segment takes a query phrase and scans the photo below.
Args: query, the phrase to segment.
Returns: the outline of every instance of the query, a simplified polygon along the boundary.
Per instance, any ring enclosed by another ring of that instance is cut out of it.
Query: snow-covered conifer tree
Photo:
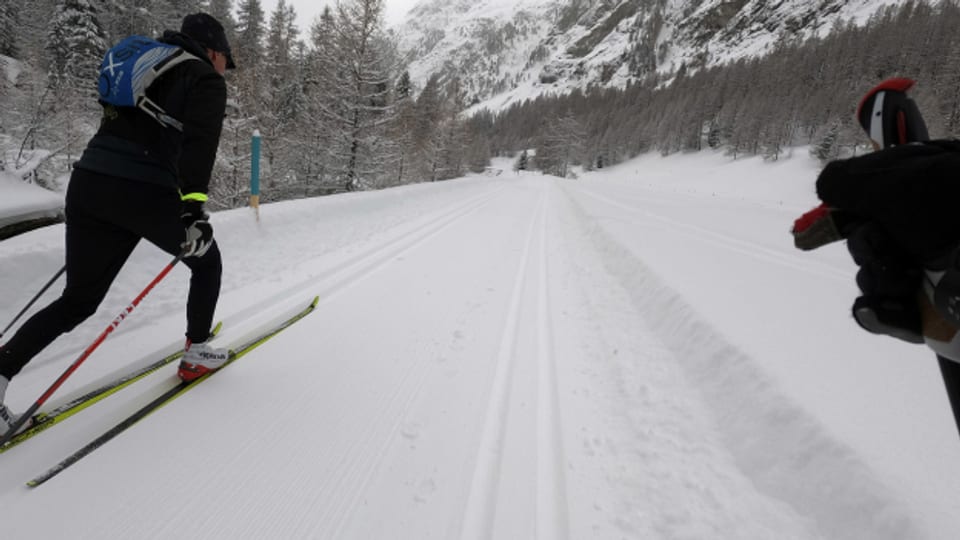
[[[47,50],[51,68],[50,73],[52,83],[56,86],[65,87],[79,91],[90,97],[95,97],[95,83],[98,69],[107,45],[106,37],[97,12],[89,0],[63,0],[59,5],[51,21],[47,38]]]
[[[15,8],[13,0],[0,0],[0,55],[3,55],[16,58],[18,54],[17,39],[17,29],[19,24],[17,16],[18,10]]]
[[[56,122],[41,124],[50,131],[50,137],[54,139],[65,138],[60,142],[66,151],[66,161],[70,161],[82,147],[94,126],[100,108],[97,102],[97,84],[98,70],[107,46],[106,37],[96,9],[89,0],[63,0],[58,6],[50,22],[46,48],[49,64],[48,83],[52,96]],[[63,130],[56,130],[53,126],[62,126]]]
[[[200,7],[219,21],[223,25],[228,40],[233,48],[235,45],[236,29],[237,23],[233,13],[233,0],[210,0]]]
[[[439,74],[434,74],[427,81],[416,101],[414,123],[412,129],[415,165],[421,181],[437,181],[437,173],[442,145],[440,138],[440,128],[443,112],[443,97],[441,93]]]
[[[263,40],[266,30],[266,16],[260,0],[240,0],[237,7],[236,42],[232,46],[239,71],[255,73],[259,68],[262,62],[264,54]]]
[[[156,24],[155,32],[159,32],[165,29],[179,29],[182,19],[189,14],[201,11],[201,4],[199,0],[154,0],[150,10]]]
[[[385,178],[390,174],[382,160],[387,142],[386,131],[394,113],[391,104],[391,95],[395,69],[394,58],[389,42],[384,35],[382,18],[383,0],[347,0],[337,5],[335,32],[332,51],[333,69],[336,75],[330,82],[331,102],[325,109],[333,122],[333,138],[331,142],[332,166],[335,172],[350,189],[361,189],[366,184],[373,186],[386,182]]]

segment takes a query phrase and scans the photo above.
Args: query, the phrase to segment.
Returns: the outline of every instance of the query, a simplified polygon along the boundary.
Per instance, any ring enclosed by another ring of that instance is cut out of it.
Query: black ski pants
[[[95,313],[117,275],[140,240],[144,238],[171,255],[179,254],[186,232],[180,218],[181,201],[178,192],[173,187],[166,187],[74,169],[66,195],[66,285],[61,297],[26,321],[11,339],[0,347],[0,374],[10,380],[35,356],[59,336],[71,330]],[[196,343],[208,340],[221,283],[221,255],[215,242],[203,256],[184,258],[183,262],[192,272],[187,303],[187,338]]]

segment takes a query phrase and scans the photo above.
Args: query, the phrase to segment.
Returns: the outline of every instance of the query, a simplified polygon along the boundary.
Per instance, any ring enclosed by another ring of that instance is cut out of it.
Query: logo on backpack
[[[134,35],[124,39],[107,51],[100,67],[98,89],[101,101],[120,107],[137,107],[144,111],[163,125],[182,131],[182,123],[169,115],[159,106],[147,97],[145,93],[154,81],[172,68],[184,61],[199,59],[195,56],[174,45],[162,43],[147,37]]]

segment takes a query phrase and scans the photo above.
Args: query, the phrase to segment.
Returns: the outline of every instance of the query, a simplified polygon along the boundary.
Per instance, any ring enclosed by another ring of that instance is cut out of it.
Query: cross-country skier
[[[180,32],[167,30],[158,41],[180,47],[197,58],[181,62],[151,83],[145,94],[168,115],[183,124],[180,130],[164,124],[137,107],[118,107],[101,100],[104,109],[100,127],[73,169],[66,196],[66,286],[59,298],[29,319],[9,341],[0,347],[0,433],[6,433],[17,419],[3,403],[8,383],[27,363],[58,336],[73,329],[96,311],[122,266],[142,238],[173,255],[183,252],[192,274],[187,302],[186,346],[178,374],[187,381],[223,365],[228,352],[207,345],[221,285],[221,258],[204,206],[221,133],[226,104],[225,70],[235,67],[222,24],[206,13],[185,16]]]
[[[926,126],[914,102],[905,94],[914,82],[908,79],[889,79],[871,90],[861,101],[856,117],[878,151],[861,156],[829,163],[820,174],[816,186],[823,205],[796,221],[793,232],[797,247],[810,250],[835,240],[846,239],[849,250],[859,268],[856,281],[863,294],[853,304],[853,317],[866,330],[930,347],[937,356],[958,429],[960,429],[960,214],[956,210],[956,201],[960,200],[960,184],[956,176],[960,166],[960,140],[928,140]]]

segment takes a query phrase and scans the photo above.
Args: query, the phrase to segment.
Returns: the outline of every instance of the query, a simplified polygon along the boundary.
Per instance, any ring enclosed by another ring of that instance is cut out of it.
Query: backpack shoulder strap
[[[180,48],[176,48],[176,50],[145,70],[137,84],[143,85],[136,94],[136,106],[164,125],[182,131],[183,127],[182,122],[167,114],[164,109],[147,97],[146,90],[155,80],[174,67],[184,62],[201,59],[187,52]]]
[[[159,106],[146,96],[146,91],[155,80],[174,67],[185,61],[200,59],[177,46],[160,42],[144,36],[129,36],[110,49],[106,54],[101,65],[98,87],[100,98],[104,102],[118,106],[133,106],[141,109],[162,124],[182,131],[182,123],[170,116]]]

